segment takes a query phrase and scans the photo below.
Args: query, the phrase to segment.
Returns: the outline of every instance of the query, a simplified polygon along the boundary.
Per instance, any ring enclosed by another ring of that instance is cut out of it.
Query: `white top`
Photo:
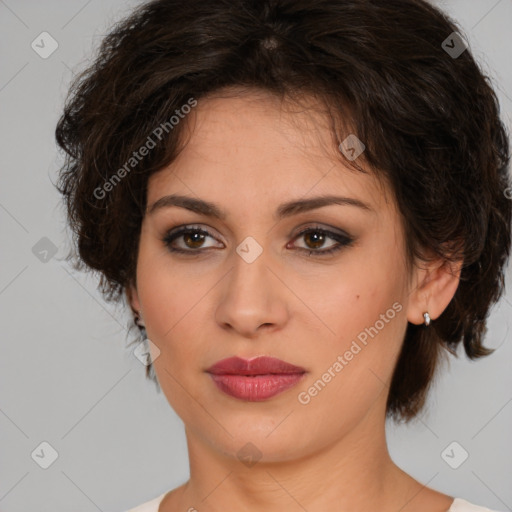
[[[499,512],[487,508],[475,505],[465,500],[460,498],[456,498],[447,512]],[[160,504],[167,492],[154,499],[129,510],[126,512],[157,512]]]

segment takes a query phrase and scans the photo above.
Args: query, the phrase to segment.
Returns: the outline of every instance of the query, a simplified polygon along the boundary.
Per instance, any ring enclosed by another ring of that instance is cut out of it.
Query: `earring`
[[[424,324],[425,326],[429,326],[431,322],[431,320],[430,316],[428,312],[426,312],[423,314],[424,318]]]

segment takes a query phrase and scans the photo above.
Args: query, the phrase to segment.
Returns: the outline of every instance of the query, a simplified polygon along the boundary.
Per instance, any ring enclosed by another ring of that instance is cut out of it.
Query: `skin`
[[[155,370],[163,392],[185,426],[190,462],[190,481],[167,494],[160,506],[160,512],[195,510],[202,512],[234,510],[275,512],[284,510],[333,511],[447,511],[454,498],[424,487],[398,468],[390,458],[385,440],[385,408],[391,378],[408,323],[422,324],[425,310],[435,320],[447,306],[459,285],[460,265],[449,267],[441,261],[415,266],[409,275],[405,268],[405,244],[401,219],[389,189],[380,185],[373,175],[348,170],[332,146],[329,122],[312,97],[306,100],[312,109],[297,108],[258,90],[203,97],[187,119],[188,144],[173,163],[148,179],[148,210],[142,224],[135,285],[126,290],[131,307],[142,315],[149,338],[160,351],[152,350]],[[205,370],[220,359],[235,355],[247,358],[268,354],[308,370],[305,379],[298,385],[264,402],[243,402],[219,391]],[[298,401],[298,393],[306,391],[348,350],[358,334],[374,324],[397,302],[403,307],[306,406]],[[286,201],[330,194],[348,196],[368,203],[371,211],[347,205],[331,205],[277,220],[273,217],[278,205]],[[149,206],[167,194],[179,194],[212,202],[227,213],[223,221],[174,206],[149,212]],[[332,239],[297,234],[305,227],[319,227],[349,234],[355,242],[328,256],[309,255],[304,248],[319,252],[338,244]],[[185,255],[170,252],[162,240],[169,230],[189,223],[211,232],[202,243],[183,235],[172,243],[191,252]],[[235,251],[247,236],[253,237],[264,251],[250,264]],[[250,468],[239,460],[236,453],[249,441],[258,448],[262,458]]]

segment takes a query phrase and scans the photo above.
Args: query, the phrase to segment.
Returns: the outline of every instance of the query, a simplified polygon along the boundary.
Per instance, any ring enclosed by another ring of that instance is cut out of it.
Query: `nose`
[[[225,278],[220,288],[220,295],[215,314],[216,320],[223,329],[231,330],[244,337],[253,338],[263,331],[279,330],[283,328],[288,318],[287,288],[276,272],[270,268],[268,259],[264,251],[257,259],[249,263],[237,254],[233,255],[234,265]]]

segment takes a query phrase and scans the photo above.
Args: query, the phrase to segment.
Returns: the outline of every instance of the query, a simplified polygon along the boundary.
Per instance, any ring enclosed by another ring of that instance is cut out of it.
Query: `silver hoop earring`
[[[429,326],[431,322],[431,320],[430,316],[428,312],[426,312],[423,314],[424,318],[424,322],[425,326]]]

